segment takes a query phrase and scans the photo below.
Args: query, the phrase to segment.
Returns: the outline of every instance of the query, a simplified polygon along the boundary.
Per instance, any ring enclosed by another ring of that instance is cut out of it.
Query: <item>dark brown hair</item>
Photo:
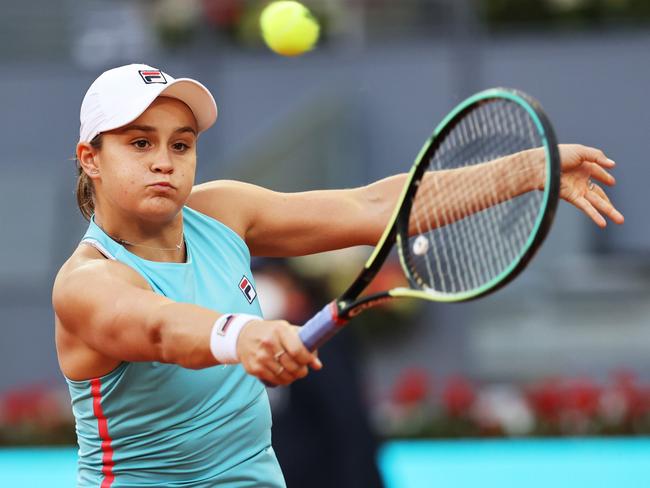
[[[76,158],[76,163],[78,174],[77,179],[76,194],[78,206],[80,211],[86,220],[90,220],[95,209],[94,194],[94,187],[92,181],[83,170],[78,160]],[[102,135],[98,134],[88,143],[95,149],[101,149],[102,145]]]

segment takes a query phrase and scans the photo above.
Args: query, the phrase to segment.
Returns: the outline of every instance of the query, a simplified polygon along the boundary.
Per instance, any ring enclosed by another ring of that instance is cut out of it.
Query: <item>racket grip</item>
[[[299,336],[306,348],[313,352],[339,331],[346,322],[339,317],[336,302],[329,303],[320,311],[302,326],[299,332]]]
[[[313,352],[339,331],[341,327],[347,323],[347,320],[341,319],[338,315],[338,309],[335,301],[329,303],[301,327],[299,332],[299,336],[306,348]],[[276,385],[263,380],[263,384],[268,387],[274,388]]]

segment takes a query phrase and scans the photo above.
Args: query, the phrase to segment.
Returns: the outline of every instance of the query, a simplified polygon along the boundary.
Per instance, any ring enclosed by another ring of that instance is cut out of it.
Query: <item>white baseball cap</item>
[[[197,81],[187,78],[174,78],[156,68],[142,64],[130,64],[105,71],[92,83],[83,100],[80,112],[80,142],[89,142],[100,133],[121,127],[137,119],[159,95],[175,98],[185,103],[192,111],[196,119],[199,133],[204,131],[215,123],[217,116],[217,108],[214,98],[206,87]]]

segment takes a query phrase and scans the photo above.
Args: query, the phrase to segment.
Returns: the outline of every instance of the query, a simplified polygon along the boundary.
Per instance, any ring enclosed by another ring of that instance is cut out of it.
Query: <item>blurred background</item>
[[[600,147],[618,163],[612,199],[626,217],[625,226],[600,229],[563,202],[546,244],[528,270],[506,289],[481,301],[458,305],[403,303],[367,314],[322,351],[347,367],[313,380],[313,390],[282,389],[271,393],[276,424],[274,436],[288,481],[298,467],[296,445],[318,444],[323,432],[301,437],[287,425],[302,407],[306,425],[322,422],[337,409],[337,402],[315,416],[298,398],[309,398],[345,383],[348,421],[365,427],[347,437],[364,441],[347,447],[371,454],[386,486],[476,486],[477,476],[485,486],[532,486],[531,472],[583,481],[585,486],[638,486],[650,484],[648,471],[650,423],[650,232],[644,203],[650,177],[650,112],[646,106],[650,75],[650,2],[643,0],[304,0],[321,22],[322,36],[315,51],[298,58],[282,58],[265,49],[259,34],[258,16],[266,2],[245,0],[0,0],[0,134],[3,144],[0,161],[0,486],[12,486],[10,472],[35,461],[74,480],[74,447],[44,451],[15,450],[14,446],[75,446],[75,436],[68,392],[56,362],[50,292],[56,271],[75,248],[87,225],[76,207],[74,149],[78,139],[79,107],[87,87],[104,70],[124,63],[144,62],[175,76],[190,76],[203,82],[214,93],[220,111],[217,125],[200,138],[198,182],[221,178],[239,179],[283,191],[359,186],[407,169],[433,128],[454,105],[475,91],[494,86],[516,87],[540,99],[561,140]],[[266,316],[305,317],[343,289],[370,252],[367,247],[279,262],[255,261],[260,300]],[[396,262],[379,276],[384,284],[393,282],[399,274]],[[346,484],[332,481],[328,486],[371,486],[370,482],[350,481]]]

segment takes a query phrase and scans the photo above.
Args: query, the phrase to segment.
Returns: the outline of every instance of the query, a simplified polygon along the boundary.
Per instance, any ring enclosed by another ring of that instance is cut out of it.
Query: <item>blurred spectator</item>
[[[377,442],[368,423],[369,410],[362,399],[359,373],[358,350],[354,334],[345,331],[320,349],[319,355],[325,366],[323,370],[295,383],[288,387],[269,390],[273,413],[273,445],[283,470],[288,487],[336,488],[357,487],[371,488],[383,486],[376,464]],[[267,319],[282,318],[296,324],[302,324],[329,299],[325,285],[317,280],[307,279],[291,269],[283,260],[260,260],[252,264],[263,313]]]

